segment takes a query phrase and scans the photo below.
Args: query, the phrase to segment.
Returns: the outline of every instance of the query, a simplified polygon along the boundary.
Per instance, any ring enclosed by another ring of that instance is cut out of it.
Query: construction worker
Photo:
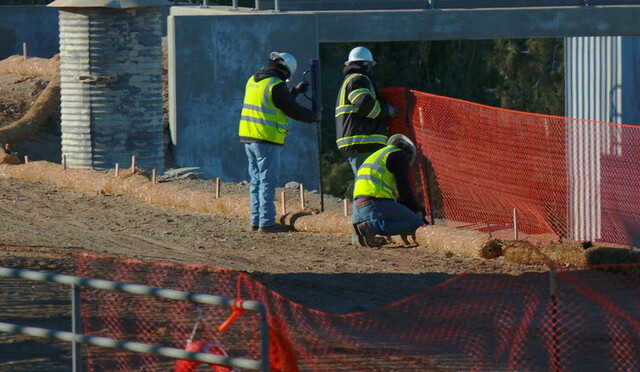
[[[340,152],[346,156],[355,176],[361,163],[372,153],[385,146],[387,139],[387,117],[395,118],[398,113],[398,108],[381,101],[381,97],[372,77],[372,69],[376,64],[369,49],[359,46],[351,49],[343,71],[345,76],[337,98],[335,112],[337,146]]]
[[[354,200],[355,210],[353,218],[353,224],[360,246],[379,247],[384,240],[375,235],[391,236],[396,235],[412,235],[421,226],[426,224],[424,208],[417,202],[409,183],[408,168],[415,161],[416,149],[413,143],[405,136],[401,134],[395,134],[388,139],[386,146],[370,155],[358,170],[354,191]]]
[[[288,226],[277,224],[275,220],[276,215],[275,204],[275,189],[279,182],[279,168],[280,154],[288,129],[288,118],[309,123],[321,121],[321,112],[314,112],[296,103],[296,94],[305,92],[308,88],[309,82],[301,82],[297,86],[289,88],[286,83],[296,71],[297,63],[293,55],[285,52],[272,52],[269,57],[268,64],[250,77],[246,85],[244,102],[239,127],[240,141],[245,144],[250,180],[251,230],[266,233],[285,232],[291,230]]]

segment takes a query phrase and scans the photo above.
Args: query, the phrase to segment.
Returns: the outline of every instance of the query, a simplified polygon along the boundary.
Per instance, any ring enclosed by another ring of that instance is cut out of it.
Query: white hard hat
[[[288,53],[284,52],[271,52],[270,57],[271,60],[276,60],[277,58],[281,58],[283,63],[280,64],[284,65],[290,72],[291,77],[295,72],[297,68],[297,62],[294,56]]]
[[[371,62],[374,67],[376,63],[373,59],[372,54],[366,47],[359,46],[354,48],[350,51],[348,59],[344,64],[347,65],[352,62],[360,61]]]
[[[387,145],[393,145],[400,148],[404,151],[410,151],[410,157],[409,164],[411,165],[414,163],[416,155],[416,148],[412,141],[409,138],[402,134],[395,134],[389,137],[387,141]]]

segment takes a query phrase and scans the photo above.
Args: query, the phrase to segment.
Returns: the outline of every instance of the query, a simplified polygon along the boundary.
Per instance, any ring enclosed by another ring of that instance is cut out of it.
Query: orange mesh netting
[[[495,232],[502,238],[513,238],[504,232],[513,227],[513,210],[516,209],[518,230],[529,235],[528,240],[537,241],[564,238],[626,244],[635,236],[640,244],[640,220],[637,213],[640,206],[640,127],[525,113],[500,109],[401,88],[391,88],[384,91],[385,97],[393,104],[402,106],[406,115],[391,122],[390,133],[405,133],[416,143],[418,154],[415,166],[418,176],[418,188],[434,217],[466,223],[466,227]]]
[[[266,307],[272,334],[277,340],[271,344],[273,370],[332,371],[412,370],[416,371],[501,370],[555,370],[559,371],[598,370],[630,371],[640,368],[640,325],[637,317],[640,300],[638,265],[623,265],[556,272],[556,296],[550,296],[551,281],[548,273],[537,272],[518,276],[471,273],[462,274],[406,299],[369,312],[342,315],[325,313],[301,306],[279,295],[242,273],[224,269],[174,264],[157,264],[81,255],[77,275],[219,295],[263,302]],[[85,334],[184,348],[200,313],[193,304],[96,290],[82,289],[82,309]],[[231,356],[260,359],[259,317],[246,310],[226,331],[212,336],[210,332],[197,332],[191,342],[212,343],[214,336],[223,350]],[[167,358],[88,346],[87,371],[172,370],[177,361]],[[231,308],[201,306],[202,321],[214,328],[228,318]]]

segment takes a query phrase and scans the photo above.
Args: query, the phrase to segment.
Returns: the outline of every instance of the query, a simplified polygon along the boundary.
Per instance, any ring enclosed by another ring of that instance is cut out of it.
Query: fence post
[[[81,290],[73,283],[71,287],[72,292],[71,296],[72,304],[72,335],[83,335],[82,325],[81,304]],[[72,368],[73,372],[83,372],[82,361],[82,356],[81,343],[78,343],[74,337],[72,344]]]

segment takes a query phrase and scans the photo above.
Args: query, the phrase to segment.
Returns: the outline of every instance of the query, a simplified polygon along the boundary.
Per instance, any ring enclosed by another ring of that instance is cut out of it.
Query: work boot
[[[362,222],[354,224],[354,228],[356,233],[358,237],[359,245],[363,247],[380,247],[382,244],[380,240],[376,238],[375,234],[370,230],[366,222]]]
[[[266,226],[260,226],[259,228],[259,232],[264,233],[276,233],[287,232],[291,231],[290,227],[286,225],[276,224],[272,225]]]

